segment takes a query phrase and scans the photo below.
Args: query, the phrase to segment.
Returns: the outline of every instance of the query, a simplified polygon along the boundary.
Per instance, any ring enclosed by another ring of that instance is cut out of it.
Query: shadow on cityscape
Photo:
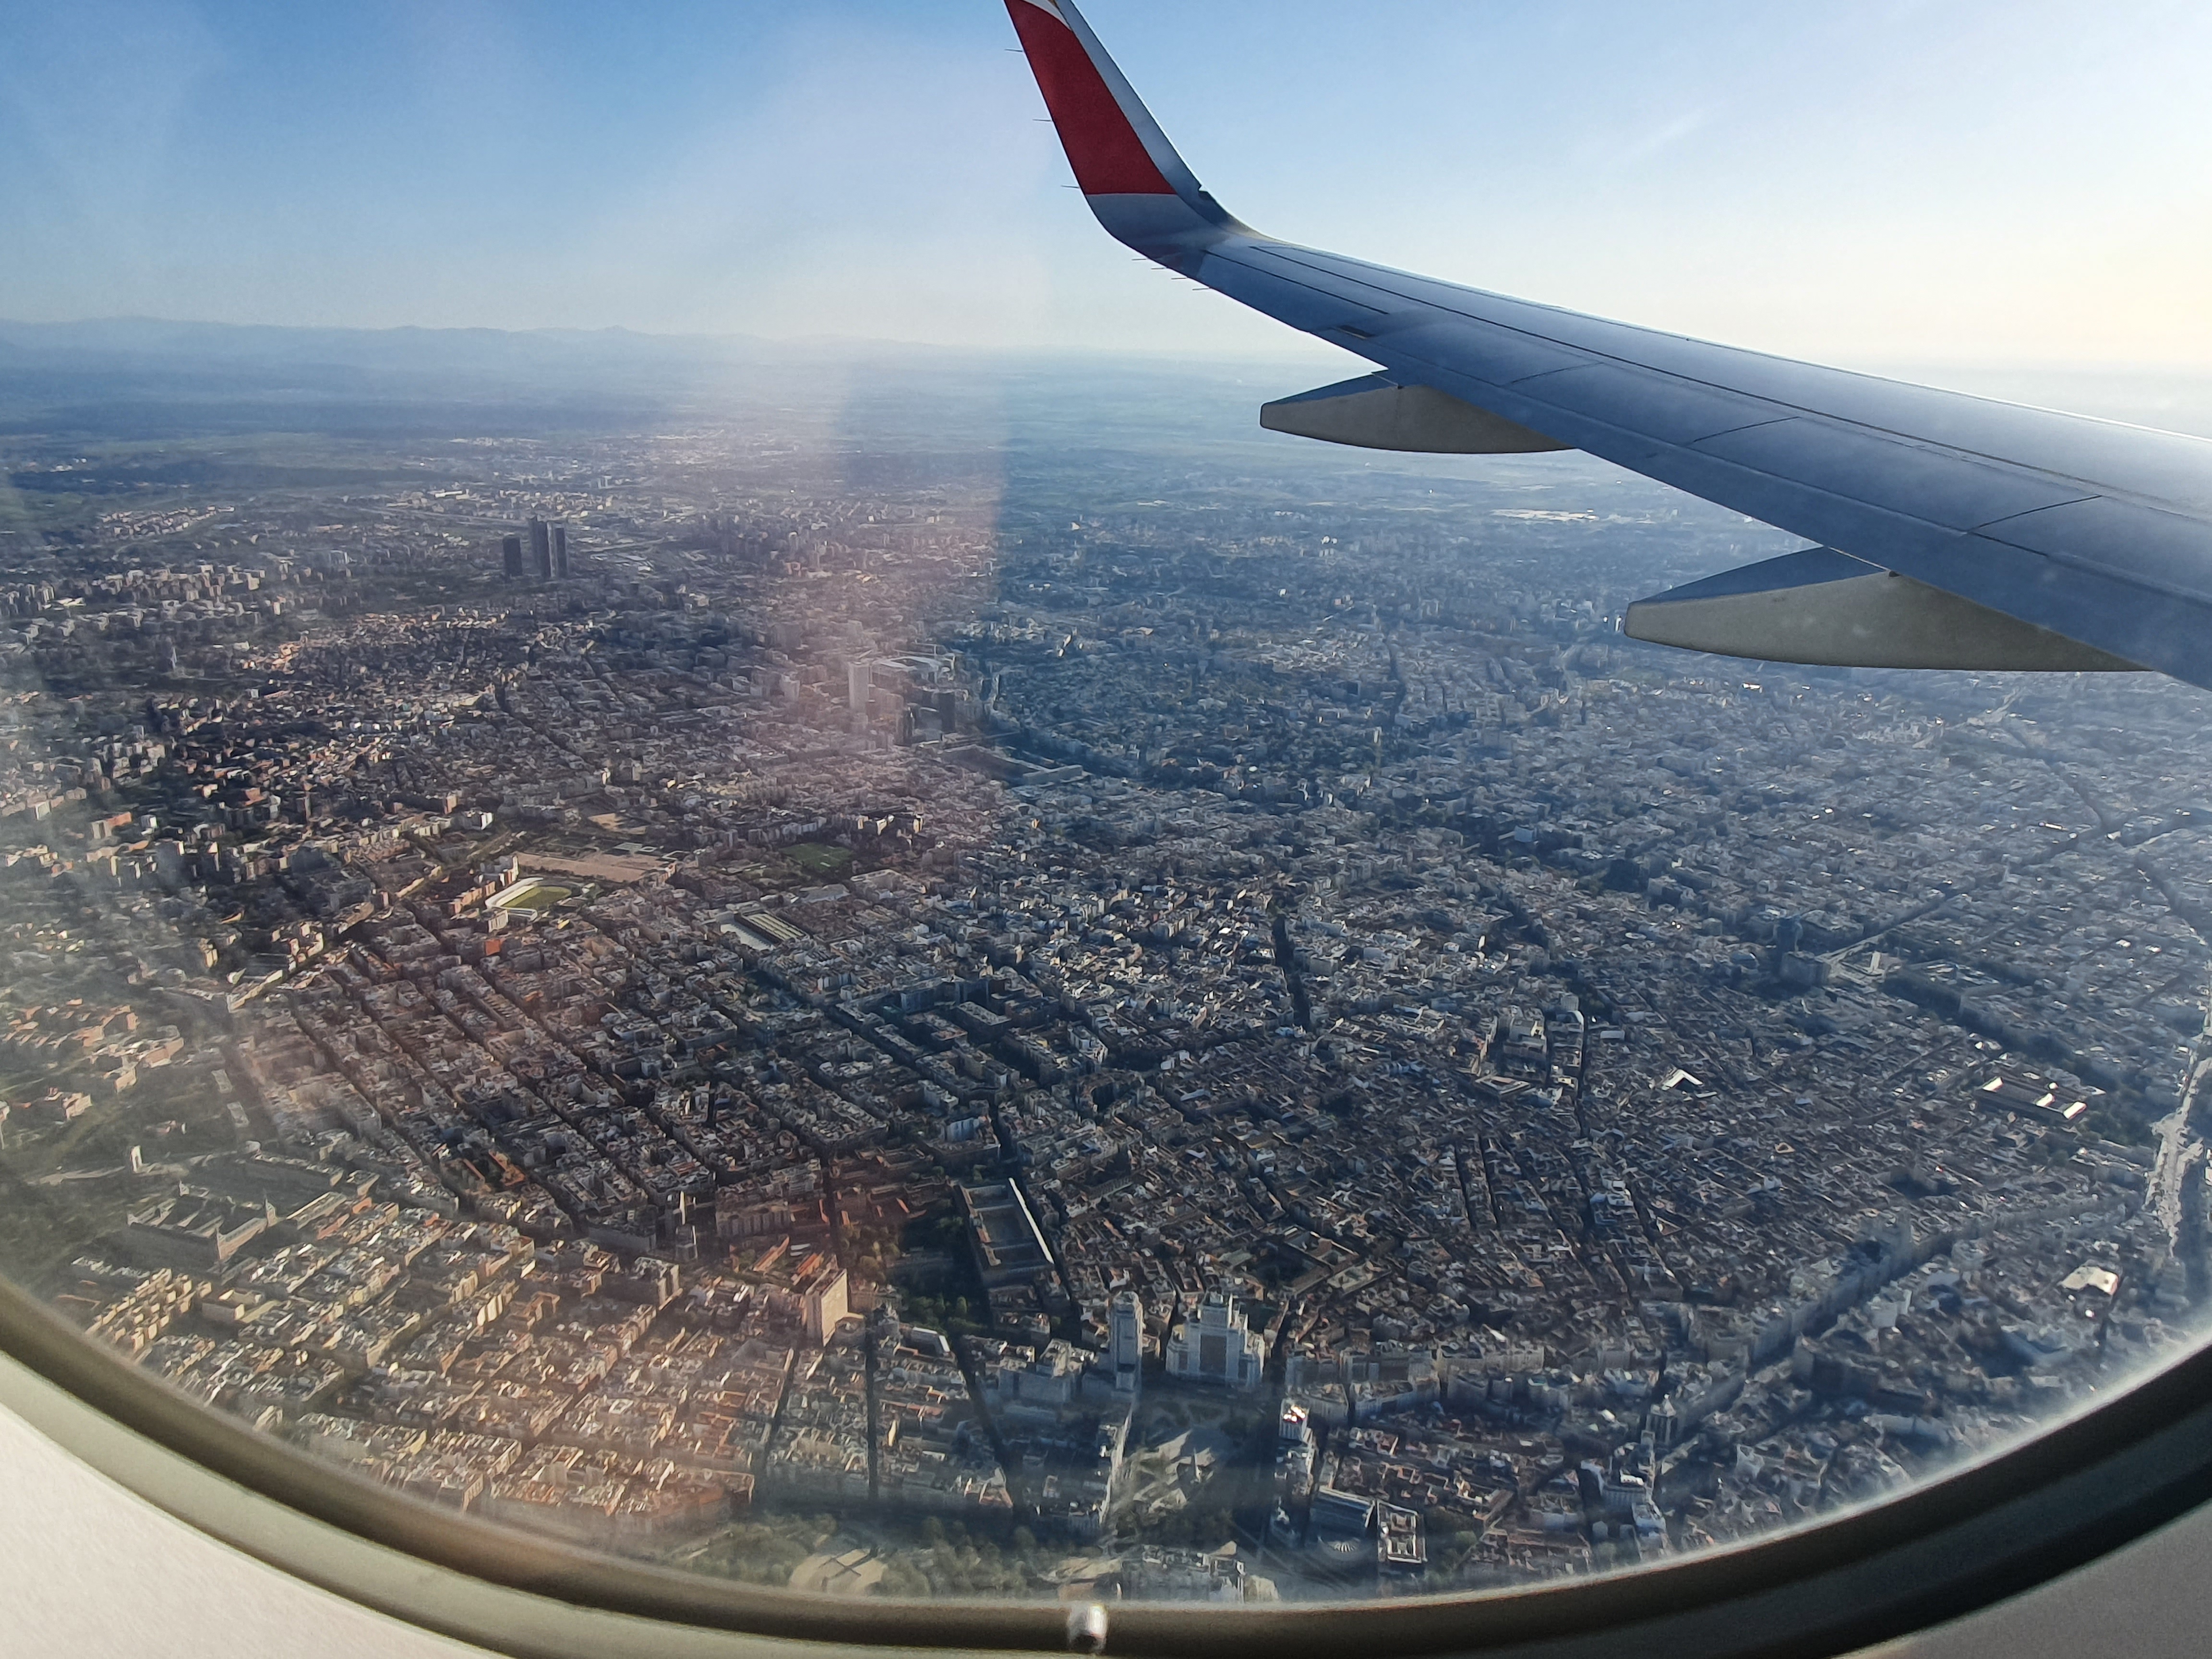
[[[815,1593],[1291,1600],[1490,1587],[1668,1558],[1871,1499],[2028,1432],[2195,1340],[2207,1287],[2199,1086],[2212,891],[2206,694],[2150,676],[1921,675],[1794,669],[1669,653],[1617,634],[1630,599],[1792,544],[1759,526],[1573,455],[1437,460],[1337,450],[1256,431],[1254,406],[1313,376],[1307,368],[1041,362],[597,336],[354,336],[122,325],[0,329],[0,1261],[129,1361],[213,1407],[423,1499],[603,1548]],[[2201,391],[2113,382],[2046,394],[2175,424],[2207,412]]]

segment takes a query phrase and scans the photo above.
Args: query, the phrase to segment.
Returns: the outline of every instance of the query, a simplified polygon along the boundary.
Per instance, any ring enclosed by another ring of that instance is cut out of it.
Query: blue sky
[[[627,5],[446,0],[343,6],[238,0],[0,2],[0,317],[33,320],[128,314],[272,323],[585,327],[908,339],[957,344],[1285,355],[1292,336],[1133,262],[1082,211],[998,0]],[[1749,345],[1849,362],[2082,362],[2212,367],[2212,6],[2132,0],[2098,8],[2035,0],[1489,3],[1489,0],[1091,0],[1087,15],[1203,179],[1245,220],[1278,234],[1498,289]]]

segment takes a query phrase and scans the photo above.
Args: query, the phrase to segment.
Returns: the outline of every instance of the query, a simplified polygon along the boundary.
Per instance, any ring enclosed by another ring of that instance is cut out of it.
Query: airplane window
[[[1018,149],[1039,82],[1097,216],[1149,258],[1330,343],[1327,353],[1220,306],[1172,315],[1181,360],[1104,353],[1064,317],[966,318],[932,349],[820,337],[929,331],[975,298],[851,276],[860,252],[728,165],[817,121],[807,70],[761,70],[735,129],[693,67],[667,97],[541,139],[607,218],[556,248],[538,180],[472,226],[465,208],[589,93],[574,55],[151,11],[119,58],[140,115],[95,137],[75,125],[102,53],[55,21],[0,89],[8,197],[52,268],[1,270],[0,545],[0,1271],[137,1378],[413,1510],[805,1601],[1068,1604],[1077,1646],[1105,1642],[1104,1607],[1291,1607],[1528,1589],[1710,1558],[1897,1500],[2097,1411],[2196,1352],[2206,1291],[2203,1112],[2212,858],[2200,595],[2209,448],[2212,394],[2169,373],[1985,368],[1921,432],[1899,386],[1732,354],[1741,380],[1480,295],[1265,241],[1196,190],[1071,7],[1012,0],[1019,59],[991,12],[906,44],[984,94],[959,143]],[[1070,266],[1122,270],[1043,150],[968,185],[1024,189]],[[738,8],[713,50],[836,51],[881,89],[904,78],[884,42],[799,32]],[[390,299],[349,265],[361,234],[307,194],[326,164],[393,234]],[[681,117],[724,147],[641,208],[608,180],[678,143]],[[331,297],[245,285],[171,190]],[[741,291],[792,340],[762,339],[612,264]],[[1990,550],[1823,528],[1867,477],[1868,508]],[[245,196],[265,187],[325,249],[279,259]],[[423,185],[436,212],[407,225],[353,143]],[[2069,543],[2089,507],[2179,528]],[[651,252],[638,228],[680,213],[729,223]],[[1940,461],[1971,451],[1978,515],[1956,521]],[[788,269],[725,275],[750,234],[789,242]],[[362,137],[366,101],[404,91],[410,131]],[[638,100],[638,40],[586,42]],[[479,47],[509,64],[464,114]]]

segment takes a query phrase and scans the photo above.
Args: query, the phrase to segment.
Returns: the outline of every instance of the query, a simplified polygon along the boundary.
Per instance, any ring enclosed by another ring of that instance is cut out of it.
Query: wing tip
[[[1206,241],[1224,233],[1255,234],[1206,192],[1071,0],[1006,0],[1007,9],[1079,185],[1097,219],[1115,238],[1164,264],[1179,264],[1194,241]]]
[[[1006,0],[1008,11],[1079,187],[1086,196],[1164,196],[1179,194],[1082,36],[1055,0]]]

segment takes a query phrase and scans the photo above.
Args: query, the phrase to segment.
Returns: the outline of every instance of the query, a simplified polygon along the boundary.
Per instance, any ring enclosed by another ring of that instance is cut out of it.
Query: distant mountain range
[[[1029,427],[1078,443],[1091,426],[1133,421],[1158,436],[1281,441],[1257,433],[1255,410],[1261,401],[1331,378],[1326,362],[1231,362],[1139,356],[1002,354],[884,341],[830,338],[775,341],[744,336],[657,335],[630,331],[301,328],[119,318],[56,323],[0,322],[0,438],[151,440],[279,430],[360,436],[521,434],[606,429],[752,409],[836,410],[842,422],[880,417],[907,432],[974,438],[976,413],[1021,404]]]
[[[775,342],[748,336],[657,335],[623,329],[509,331],[485,328],[329,328],[241,325],[125,317],[49,323],[0,320],[0,363],[108,357],[143,360],[347,365],[386,369],[447,370],[713,362],[723,362],[877,354],[952,356],[940,349],[877,341]]]
[[[0,410],[119,399],[357,398],[413,400],[426,396],[504,401],[582,391],[665,396],[720,387],[732,374],[872,356],[917,363],[933,356],[927,349],[863,343],[795,346],[738,337],[655,336],[621,330],[510,331],[489,329],[386,329],[293,328],[120,318],[59,323],[0,322]]]

